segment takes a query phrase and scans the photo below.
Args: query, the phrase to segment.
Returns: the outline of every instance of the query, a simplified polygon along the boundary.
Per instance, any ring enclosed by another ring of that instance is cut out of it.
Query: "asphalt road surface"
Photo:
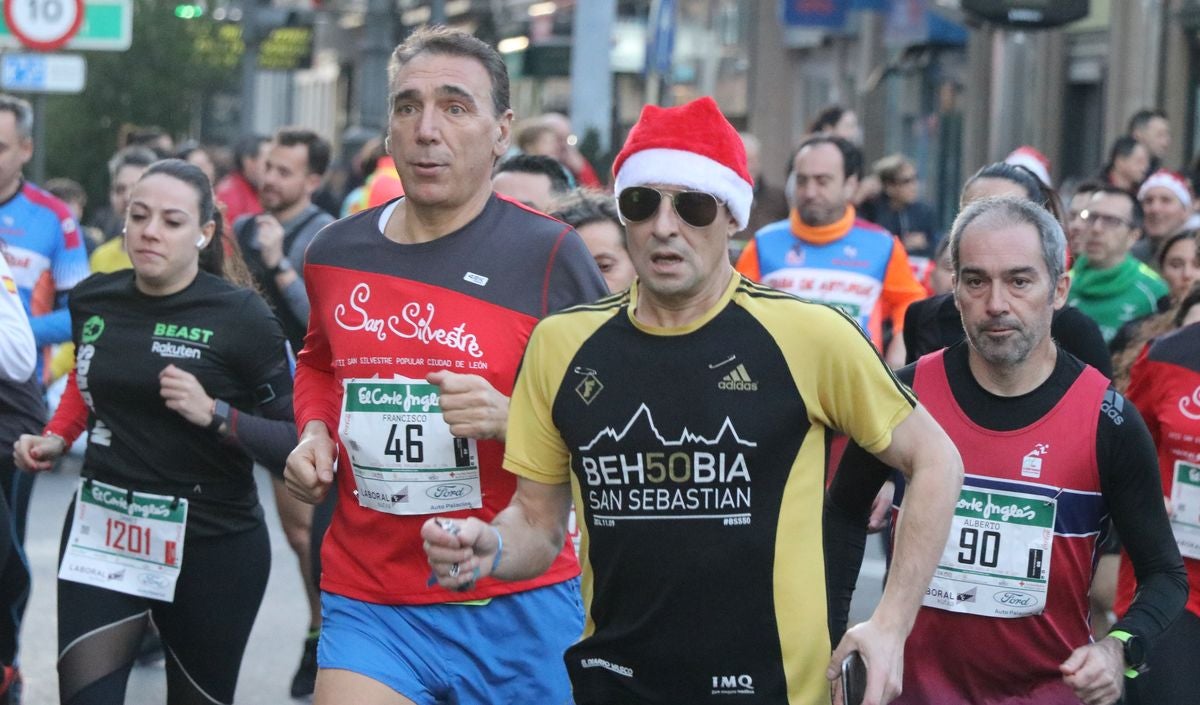
[[[307,624],[307,607],[296,561],[280,529],[267,474],[260,469],[255,473],[271,536],[272,564],[268,587],[247,647],[236,695],[238,705],[277,705],[294,701],[289,694],[290,681],[299,660]],[[65,512],[78,481],[79,456],[69,456],[57,471],[39,476],[32,501],[26,547],[33,574],[33,592],[23,627],[21,664],[24,681],[23,705],[55,705],[59,702],[55,668],[56,652],[55,576],[60,535]],[[884,568],[878,536],[869,538],[867,554],[851,611],[851,624],[866,619],[879,599]],[[126,705],[162,705],[165,701],[165,676],[161,660],[154,664],[134,666],[127,692]]]
[[[269,527],[272,549],[272,565],[266,594],[254,626],[239,678],[236,700],[240,705],[276,705],[293,702],[289,694],[291,678],[299,662],[309,614],[297,563],[279,526],[268,474],[258,469],[256,476]],[[21,665],[24,682],[23,705],[56,705],[59,701],[55,667],[56,653],[55,574],[62,523],[77,482],[79,457],[70,455],[56,472],[38,476],[30,512],[26,546],[33,574],[33,589],[22,632]],[[165,701],[165,672],[161,662],[135,666],[127,690],[126,705],[162,705]]]

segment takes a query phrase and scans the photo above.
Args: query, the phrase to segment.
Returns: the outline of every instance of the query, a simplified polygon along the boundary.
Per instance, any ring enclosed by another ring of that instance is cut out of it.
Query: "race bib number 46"
[[[1039,614],[1044,610],[1050,572],[1056,500],[1036,495],[1004,491],[963,488],[957,504],[948,541],[923,601],[923,606],[990,617],[1012,618]]]
[[[453,437],[440,409],[438,388],[423,381],[403,379],[392,380],[356,379],[346,381],[343,407],[338,433],[347,450],[355,481],[357,500],[362,507],[399,515],[429,514],[482,507],[476,440]]]
[[[101,482],[84,479],[80,483],[72,527],[60,569],[59,578],[171,603],[182,563],[188,504],[186,499],[135,492]]]
[[[1179,460],[1175,464],[1171,498],[1172,514],[1171,521],[1173,532],[1182,555],[1193,559],[1200,558],[1200,465]]]

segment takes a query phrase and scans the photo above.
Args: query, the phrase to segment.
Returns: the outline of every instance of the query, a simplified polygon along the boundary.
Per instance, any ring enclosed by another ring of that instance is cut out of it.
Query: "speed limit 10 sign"
[[[84,0],[3,0],[4,18],[11,33],[24,45],[32,49],[42,51],[51,51],[64,45],[78,32],[84,16]]]

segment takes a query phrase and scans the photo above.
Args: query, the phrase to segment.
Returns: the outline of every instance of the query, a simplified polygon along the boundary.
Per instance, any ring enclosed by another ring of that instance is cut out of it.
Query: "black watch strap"
[[[221,426],[229,421],[230,413],[230,407],[228,403],[222,400],[218,399],[214,401],[214,406],[211,421],[207,428],[211,431],[218,432]]]

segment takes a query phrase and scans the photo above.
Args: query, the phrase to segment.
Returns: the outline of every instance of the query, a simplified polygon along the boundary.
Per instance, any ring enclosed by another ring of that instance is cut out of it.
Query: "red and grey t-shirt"
[[[337,435],[345,386],[350,380],[421,380],[438,369],[482,376],[501,393],[509,396],[533,324],[553,311],[598,299],[606,293],[605,284],[581,239],[568,225],[494,195],[476,218],[461,229],[430,242],[401,245],[384,237],[382,227],[399,201],[364,211],[326,227],[307,250],[304,277],[311,304],[309,328],[298,362],[295,402],[298,429],[318,419]],[[322,589],[356,599],[383,604],[422,604],[487,598],[560,582],[578,574],[579,568],[569,541],[549,570],[536,580],[510,583],[483,579],[474,592],[452,593],[427,585],[429,570],[418,531],[428,515],[386,513],[360,505],[346,445],[339,443],[337,478],[338,506],[322,549]],[[502,469],[503,443],[480,440],[476,445],[483,507],[448,514],[490,520],[509,503],[517,479]]]

